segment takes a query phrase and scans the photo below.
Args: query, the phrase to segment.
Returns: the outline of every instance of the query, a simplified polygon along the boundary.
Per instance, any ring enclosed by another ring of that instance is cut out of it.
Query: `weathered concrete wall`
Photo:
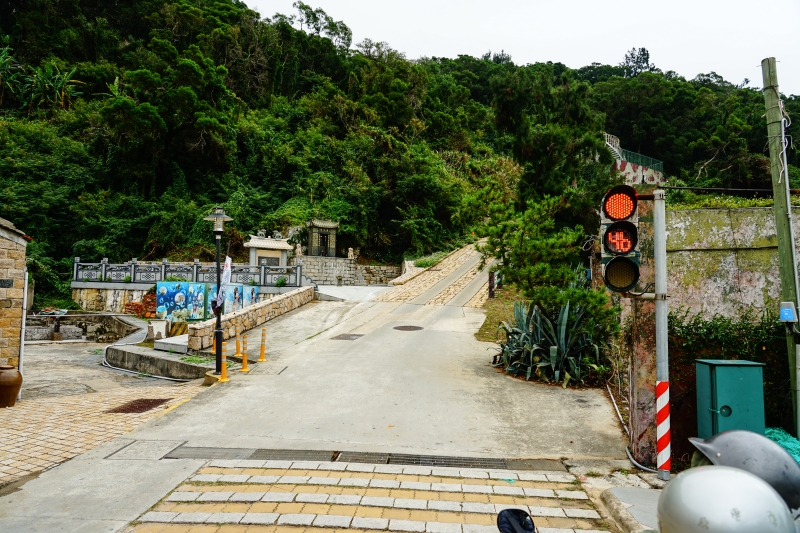
[[[743,208],[739,209],[704,209],[681,211],[667,211],[667,242],[669,306],[671,310],[683,306],[693,313],[698,313],[708,318],[716,314],[728,317],[736,316],[744,309],[761,310],[767,308],[777,311],[780,300],[780,280],[773,208]],[[793,209],[794,220],[799,220],[800,209]],[[800,247],[796,252],[800,258]]]
[[[129,302],[141,302],[143,297],[147,290],[137,290],[122,288],[107,289],[89,288],[73,288],[72,293],[72,299],[83,309],[89,311],[99,311],[119,313],[124,313],[125,304]]]
[[[19,363],[19,353],[22,323],[26,243],[20,232],[12,230],[13,226],[9,227],[3,224],[0,228],[0,364],[9,364],[16,367]]]
[[[286,313],[307,303],[313,299],[313,287],[302,287],[288,293],[274,297],[236,312],[223,315],[222,320],[223,339],[228,339],[235,336],[235,325],[241,325],[245,331],[254,328],[276,317]],[[195,351],[210,347],[212,343],[212,333],[215,327],[216,318],[206,321],[188,324],[188,348]]]
[[[210,365],[204,366],[181,361],[179,355],[162,352],[158,353],[151,349],[138,346],[111,346],[106,353],[106,360],[113,366],[139,372],[145,374],[168,377],[176,379],[185,379],[190,380],[203,378],[206,372],[212,369]]]
[[[342,277],[342,284],[347,286],[360,285],[386,284],[401,274],[401,268],[396,266],[381,266],[357,265],[355,259],[313,256],[294,256],[289,261],[289,265],[296,265],[298,261],[302,261],[303,269],[303,275],[308,277],[320,285],[338,285],[338,277]]]

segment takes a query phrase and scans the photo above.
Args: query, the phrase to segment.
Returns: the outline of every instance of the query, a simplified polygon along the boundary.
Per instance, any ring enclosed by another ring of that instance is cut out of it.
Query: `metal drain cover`
[[[417,331],[422,330],[425,328],[418,326],[397,326],[393,328],[393,329],[401,331]]]
[[[331,338],[331,340],[343,340],[352,341],[364,336],[363,334],[341,334]]]
[[[171,397],[164,399],[138,399],[130,401],[115,408],[107,410],[106,413],[143,413],[153,409],[170,401]]]

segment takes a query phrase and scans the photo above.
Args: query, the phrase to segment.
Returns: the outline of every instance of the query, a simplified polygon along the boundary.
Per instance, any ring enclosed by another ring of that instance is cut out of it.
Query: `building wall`
[[[129,302],[141,302],[147,290],[120,287],[111,289],[89,288],[72,288],[72,298],[83,310],[119,313],[125,313],[125,304]]]
[[[0,363],[18,366],[23,310],[24,276],[25,269],[26,241],[18,234],[0,226]]]

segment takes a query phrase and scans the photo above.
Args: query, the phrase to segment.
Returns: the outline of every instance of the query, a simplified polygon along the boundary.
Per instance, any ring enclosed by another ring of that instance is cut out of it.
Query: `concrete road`
[[[266,366],[256,366],[249,375],[236,375],[230,383],[218,386],[149,427],[137,431],[136,439],[183,439],[191,446],[344,450],[505,457],[624,457],[624,444],[610,404],[602,390],[575,390],[521,381],[501,374],[489,366],[494,345],[475,341],[474,334],[485,318],[482,310],[461,307],[369,302],[348,307],[347,303],[321,302],[281,323],[282,335],[268,333],[268,337],[286,337],[294,326],[305,330],[302,341],[275,354]],[[308,339],[309,320],[339,315],[339,323]],[[418,331],[401,331],[393,328],[408,325],[423,327]],[[362,335],[354,340],[337,340],[340,334]]]
[[[482,309],[427,305],[423,301],[386,303],[366,301],[354,294],[353,301],[311,303],[267,325],[270,346],[267,364],[255,365],[251,374],[234,374],[230,383],[217,385],[158,419],[142,425],[132,433],[47,472],[12,494],[0,498],[0,531],[18,532],[41,531],[114,532],[149,508],[202,463],[196,460],[158,460],[159,454],[115,461],[110,455],[132,441],[150,441],[154,445],[185,442],[187,446],[365,451],[507,458],[625,458],[625,440],[603,390],[576,390],[525,382],[505,376],[488,365],[495,345],[475,341],[474,334],[485,319]],[[421,330],[401,331],[397,326],[419,326]],[[345,333],[351,340],[336,339]]]

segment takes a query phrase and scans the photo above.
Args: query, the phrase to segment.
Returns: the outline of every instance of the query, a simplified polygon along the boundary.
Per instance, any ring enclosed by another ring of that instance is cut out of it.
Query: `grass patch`
[[[150,340],[148,341],[144,341],[137,344],[137,346],[145,347],[147,348],[154,349],[154,340]]]
[[[724,195],[708,195],[685,192],[673,203],[667,202],[667,209],[675,211],[709,208],[728,209],[758,207],[772,207],[774,204],[774,198],[746,198]],[[792,205],[796,207],[800,204],[800,196],[792,195]]]
[[[434,266],[440,262],[444,258],[451,252],[439,251],[426,256],[424,256],[414,260],[415,266],[421,268],[429,268]]]
[[[475,335],[477,340],[485,342],[498,342],[498,335],[504,335],[504,332],[497,332],[498,324],[502,321],[507,321],[513,315],[513,306],[515,301],[524,299],[523,295],[514,287],[510,286],[506,286],[502,289],[496,290],[494,299],[487,299],[483,306],[486,311],[486,319],[481,327]]]
[[[215,361],[215,358],[210,357],[196,356],[185,356],[180,358],[181,361],[194,364],[205,364],[210,363]]]

